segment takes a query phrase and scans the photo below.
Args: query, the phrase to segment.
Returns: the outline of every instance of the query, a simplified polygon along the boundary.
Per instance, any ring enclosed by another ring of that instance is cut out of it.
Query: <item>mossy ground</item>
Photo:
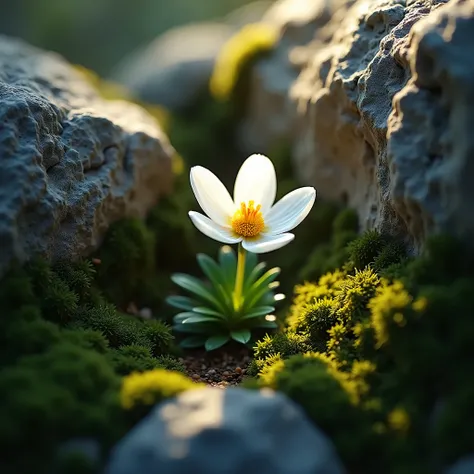
[[[160,320],[145,320],[123,313],[101,293],[100,279],[96,267],[88,260],[72,263],[59,263],[53,266],[40,259],[36,259],[23,268],[13,268],[3,280],[0,289],[1,386],[3,395],[0,407],[0,436],[2,473],[51,473],[63,461],[58,458],[60,445],[78,438],[89,437],[97,441],[105,453],[131,426],[133,421],[120,404],[121,376],[158,368],[184,371],[184,367],[170,353],[173,349],[173,338],[169,326]],[[133,275],[134,266],[142,256],[139,251],[122,269]],[[113,267],[106,257],[102,262],[108,269]],[[110,286],[103,288],[105,293],[112,293]],[[21,455],[27,445],[28,456]],[[88,469],[100,467],[88,465]],[[128,221],[125,228],[131,227]],[[143,240],[137,239],[146,247]]]

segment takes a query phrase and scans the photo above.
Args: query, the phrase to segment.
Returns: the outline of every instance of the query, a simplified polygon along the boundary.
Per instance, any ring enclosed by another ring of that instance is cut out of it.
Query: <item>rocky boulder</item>
[[[347,3],[346,0],[277,0],[263,15],[261,22],[273,27],[278,33],[279,38],[272,52],[257,62],[251,70],[246,115],[238,132],[243,154],[250,154],[256,151],[270,153],[274,144],[293,142],[296,138],[296,118],[297,110],[295,102],[290,98],[289,91],[299,74],[299,70],[293,56],[298,54],[298,48],[309,43],[318,32],[322,37],[323,29],[339,8]]]
[[[39,50],[15,39],[0,37],[0,44],[0,276],[13,260],[26,261],[33,253],[39,253],[51,259],[73,259],[88,254],[98,246],[106,230],[113,221],[128,216],[142,217],[154,205],[161,194],[170,190],[172,178],[171,163],[172,148],[152,117],[136,105],[123,101],[105,101],[76,69],[59,56]]]
[[[125,86],[138,98],[147,102],[160,105],[172,111],[177,111],[181,110],[193,102],[202,92],[207,90],[210,77],[218,54],[223,44],[232,36],[234,30],[229,24],[208,22],[192,24],[175,28],[156,38],[153,42],[124,59],[115,69],[111,76],[113,80]]]
[[[358,210],[363,228],[375,228],[405,237],[415,251],[419,250],[428,234],[440,231],[448,231],[468,241],[474,230],[473,206],[474,200],[472,153],[474,146],[474,110],[472,106],[474,94],[474,0],[431,1],[359,0],[333,16],[320,35],[299,52],[301,72],[290,93],[298,108],[299,115],[295,128],[299,131],[294,141],[295,164],[302,180],[317,187],[322,197],[343,201]]]
[[[266,390],[252,391],[236,388],[223,389],[208,387],[202,389],[185,392],[176,398],[157,406],[154,411],[130,432],[113,451],[105,474],[214,474],[340,474],[344,472],[332,445],[306,418],[298,407],[283,395]]]

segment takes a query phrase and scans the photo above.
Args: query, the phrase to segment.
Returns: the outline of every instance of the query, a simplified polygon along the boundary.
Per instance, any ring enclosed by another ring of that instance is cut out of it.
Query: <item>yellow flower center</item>
[[[261,209],[261,205],[254,206],[254,201],[249,201],[248,206],[242,201],[240,209],[236,211],[231,220],[231,226],[235,233],[244,237],[255,237],[263,231],[265,227],[263,216],[260,210]]]

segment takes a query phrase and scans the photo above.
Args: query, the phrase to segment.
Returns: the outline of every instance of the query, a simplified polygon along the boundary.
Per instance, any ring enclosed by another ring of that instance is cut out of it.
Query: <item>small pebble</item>
[[[200,375],[198,374],[193,374],[192,377],[193,379],[198,380],[200,379]]]
[[[236,367],[235,370],[235,371],[237,374],[241,374],[242,373],[242,369],[240,367]]]
[[[228,371],[224,371],[222,375],[226,377],[230,376],[230,372]]]
[[[216,374],[216,370],[214,369],[210,369],[207,373],[208,375],[212,375]]]
[[[101,260],[102,259],[97,258],[93,258],[92,261],[93,264],[96,265],[100,265],[102,263]]]

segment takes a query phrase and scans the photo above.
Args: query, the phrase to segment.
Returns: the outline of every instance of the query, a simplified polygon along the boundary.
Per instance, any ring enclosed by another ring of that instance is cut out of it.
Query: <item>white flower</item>
[[[189,211],[189,216],[196,227],[207,236],[222,243],[230,244],[242,242],[242,246],[248,251],[254,253],[263,253],[272,251],[284,246],[294,239],[294,235],[288,232],[301,223],[311,210],[317,194],[313,187],[303,187],[290,192],[274,205],[277,184],[274,166],[266,156],[254,153],[241,166],[235,182],[233,200],[221,181],[209,170],[200,166],[192,167],[190,173],[191,186],[199,204],[208,217],[194,211]]]

